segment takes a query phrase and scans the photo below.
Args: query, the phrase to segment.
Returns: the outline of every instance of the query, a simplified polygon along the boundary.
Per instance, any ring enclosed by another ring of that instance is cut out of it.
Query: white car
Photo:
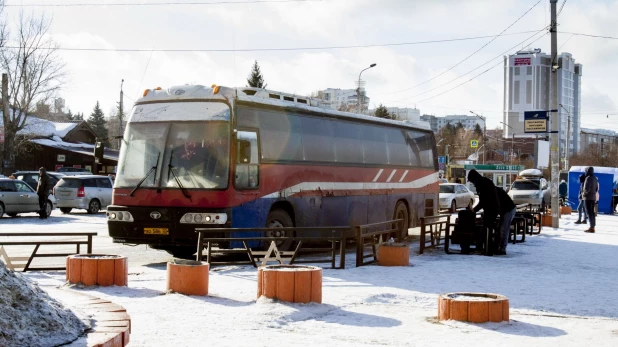
[[[527,178],[529,179],[518,179],[513,182],[508,191],[508,194],[516,205],[523,204],[529,204],[543,206],[549,203],[549,189],[543,189],[546,185],[543,179]]]
[[[471,208],[474,204],[475,198],[474,194],[468,189],[465,185],[456,183],[449,183],[445,184],[440,184],[439,197],[439,209],[449,209],[453,213],[459,208],[467,207]]]
[[[68,214],[74,209],[85,209],[90,214],[97,214],[101,209],[105,209],[111,204],[112,196],[112,181],[110,177],[97,175],[80,175],[78,176],[64,176],[58,183],[54,189],[54,193],[58,206],[62,213]]]

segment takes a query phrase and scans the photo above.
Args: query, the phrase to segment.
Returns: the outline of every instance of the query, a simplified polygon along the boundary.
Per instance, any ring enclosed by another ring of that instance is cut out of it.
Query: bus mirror
[[[251,161],[251,144],[249,141],[243,140],[239,140],[238,143],[239,155],[238,157],[239,163],[250,163]]]

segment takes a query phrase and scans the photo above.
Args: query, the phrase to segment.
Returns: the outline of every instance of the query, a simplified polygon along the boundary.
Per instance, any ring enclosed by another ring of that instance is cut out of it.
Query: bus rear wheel
[[[395,218],[396,220],[400,219],[404,220],[398,225],[400,226],[399,230],[395,234],[395,238],[402,242],[404,238],[408,236],[409,216],[408,208],[404,202],[400,201],[395,206],[394,220]]]
[[[294,227],[293,222],[291,218],[288,213],[284,211],[279,209],[275,209],[270,212],[267,217],[266,223],[266,227],[269,228]],[[265,236],[275,238],[282,237],[289,237],[293,236],[293,232],[289,231],[282,231],[272,230],[265,232]],[[289,239],[283,239],[280,241],[274,241],[279,251],[286,251],[291,249],[293,241]],[[269,247],[271,242],[267,241],[264,245],[265,250]]]

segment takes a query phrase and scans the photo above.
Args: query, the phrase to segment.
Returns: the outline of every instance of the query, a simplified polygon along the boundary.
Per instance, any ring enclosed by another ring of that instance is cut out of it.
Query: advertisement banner
[[[515,66],[524,65],[531,65],[531,58],[514,58],[514,64]]]

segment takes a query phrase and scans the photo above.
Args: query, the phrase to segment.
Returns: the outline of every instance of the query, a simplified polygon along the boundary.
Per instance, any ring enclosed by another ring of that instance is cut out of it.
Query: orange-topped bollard
[[[377,257],[378,259],[378,264],[381,266],[409,266],[410,262],[409,261],[409,247],[407,244],[399,243],[385,243],[379,245]]]
[[[209,264],[207,263],[197,261],[174,259],[176,260],[167,263],[167,272],[166,291],[189,295],[203,296],[208,295],[209,269]]]
[[[258,300],[262,296],[288,302],[307,303],[311,302],[322,303],[322,268],[311,266],[285,265],[272,265],[258,268],[257,289],[257,296]]]

